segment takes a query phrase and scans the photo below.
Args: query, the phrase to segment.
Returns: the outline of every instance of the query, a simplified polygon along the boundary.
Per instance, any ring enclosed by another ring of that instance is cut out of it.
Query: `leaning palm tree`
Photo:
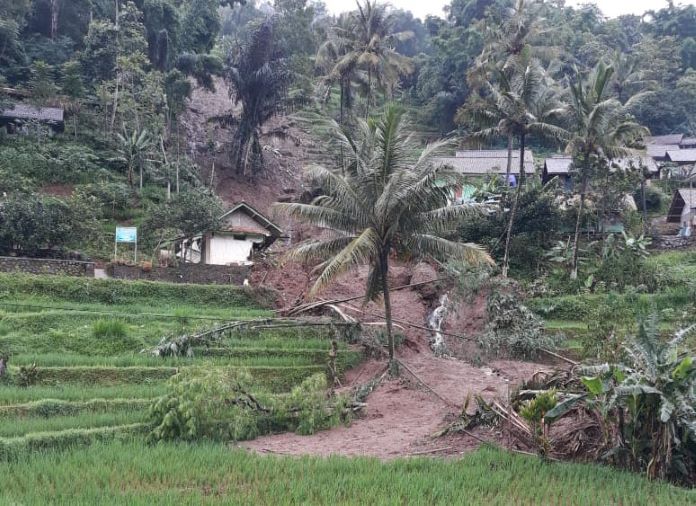
[[[525,181],[525,156],[527,139],[532,136],[542,139],[564,140],[568,138],[568,131],[553,123],[562,117],[564,110],[557,98],[553,89],[547,84],[545,75],[538,61],[523,58],[512,62],[515,66],[509,69],[510,74],[503,72],[498,72],[497,86],[490,83],[485,84],[485,100],[464,107],[458,113],[458,121],[470,121],[484,128],[470,135],[471,139],[487,141],[496,138],[517,138],[519,143],[519,172],[520,176],[511,209],[506,232],[505,249],[502,270],[502,276],[507,277],[509,269],[509,255],[512,233],[522,185]]]
[[[321,272],[310,293],[315,294],[338,276],[360,265],[369,265],[366,293],[366,301],[383,296],[390,358],[394,359],[394,342],[392,330],[392,312],[388,279],[390,255],[394,252],[407,253],[411,256],[431,256],[442,260],[454,258],[473,263],[493,263],[490,257],[480,246],[450,241],[446,237],[455,231],[457,223],[476,209],[466,205],[448,205],[455,186],[459,184],[458,176],[433,163],[433,156],[441,150],[443,143],[430,144],[416,157],[417,146],[400,109],[390,105],[381,118],[368,121],[359,120],[355,135],[333,122],[332,135],[344,148],[347,168],[341,173],[319,166],[308,167],[308,176],[319,183],[325,193],[310,204],[292,203],[277,204],[278,208],[293,217],[334,232],[330,238],[305,242],[293,250],[291,257],[303,261],[321,261],[318,268]]]
[[[636,122],[627,112],[627,107],[615,98],[607,98],[614,69],[600,61],[585,82],[579,79],[570,83],[570,95],[569,118],[574,127],[574,132],[566,150],[573,158],[572,165],[579,177],[579,190],[580,200],[573,241],[571,278],[576,280],[578,273],[578,247],[581,221],[585,206],[587,192],[591,181],[597,171],[607,170],[610,161],[636,152],[628,147],[649,133],[647,129]],[[630,97],[626,103],[630,105]]]

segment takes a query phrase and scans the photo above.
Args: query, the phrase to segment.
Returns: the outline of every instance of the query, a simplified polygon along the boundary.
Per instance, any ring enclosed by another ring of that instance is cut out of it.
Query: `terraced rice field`
[[[47,449],[129,436],[146,430],[148,408],[152,400],[164,393],[167,380],[184,367],[246,368],[258,382],[274,392],[286,392],[309,376],[327,370],[330,331],[326,327],[276,328],[224,333],[214,345],[194,347],[193,357],[156,357],[151,351],[163,337],[176,337],[220,326],[224,322],[272,317],[274,313],[262,307],[264,294],[246,293],[244,289],[178,286],[174,289],[164,284],[36,278],[28,276],[0,276],[6,283],[0,290],[0,354],[10,355],[8,373],[0,382],[0,457],[10,458],[24,449]],[[342,369],[358,364],[361,355],[341,342],[337,364]]]

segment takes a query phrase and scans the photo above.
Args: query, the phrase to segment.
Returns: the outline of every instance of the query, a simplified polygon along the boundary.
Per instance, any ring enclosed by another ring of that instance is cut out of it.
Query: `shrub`
[[[41,276],[0,273],[0,293],[6,296],[17,294],[28,294],[85,303],[144,303],[151,299],[157,299],[159,303],[174,301],[194,305],[210,305],[219,306],[223,305],[248,308],[271,307],[276,298],[276,292],[271,289],[256,287],[219,286],[209,285],[192,285],[139,281],[126,281],[107,279],[95,279],[57,276]]]
[[[696,328],[678,332],[668,342],[660,339],[656,317],[640,325],[637,335],[627,342],[621,362],[585,368],[579,372],[588,376],[580,378],[585,392],[573,392],[545,416],[550,420],[555,420],[576,410],[581,406],[603,421],[602,437],[606,440],[597,442],[605,447],[604,456],[616,465],[645,473],[652,478],[660,478],[693,485],[696,481],[696,385],[696,357],[680,353],[685,340]]]
[[[555,348],[555,339],[544,332],[544,322],[521,302],[518,294],[513,289],[502,287],[493,290],[487,301],[487,330],[479,339],[479,343],[485,351],[497,354],[504,352],[514,357],[521,357],[526,358],[533,357],[542,349]]]
[[[183,440],[190,441],[207,439],[220,441],[252,439],[262,434],[274,431],[292,430],[307,435],[345,420],[347,400],[341,398],[331,398],[326,395],[326,378],[324,374],[312,375],[294,388],[289,396],[272,395],[257,384],[247,370],[239,370],[232,372],[219,369],[188,368],[175,376],[169,382],[169,392],[154,402],[150,408],[149,415],[153,428],[148,437],[149,441]]]
[[[32,195],[15,195],[4,202],[0,212],[0,250],[8,251],[15,249],[25,254],[34,256],[42,249],[63,248],[71,244],[79,244],[92,236],[97,228],[94,209],[89,202],[78,198],[65,199],[31,194]]]
[[[645,193],[646,207],[649,212],[660,212],[667,204],[669,197],[659,187],[652,185],[645,187]],[[639,210],[642,211],[643,203],[641,191],[640,188],[635,191],[633,196]]]
[[[100,319],[95,322],[92,329],[94,337],[108,339],[123,338],[127,336],[127,327],[125,323],[119,320],[109,319],[110,320]]]

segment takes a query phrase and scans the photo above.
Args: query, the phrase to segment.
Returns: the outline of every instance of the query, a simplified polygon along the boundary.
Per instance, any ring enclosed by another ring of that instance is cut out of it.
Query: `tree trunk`
[[[513,136],[509,134],[508,138],[507,151],[507,156],[506,179],[506,184],[509,184],[510,177],[512,166],[513,141]]]
[[[206,244],[206,236],[204,233],[201,237],[200,250],[200,262],[198,263],[205,265],[206,263],[206,255],[207,251]]]
[[[507,277],[509,270],[509,256],[511,241],[513,227],[517,212],[521,191],[524,172],[525,150],[525,145],[526,137],[524,133],[520,137],[520,177],[518,181],[508,223],[506,234],[506,238],[503,263],[502,272],[502,277]]]
[[[344,99],[345,101],[344,94],[344,84],[342,80],[339,87],[340,89],[340,125],[343,126],[344,122]]]
[[[646,185],[646,177],[643,172],[641,179],[641,198],[643,225],[643,233],[647,236],[649,232],[649,229],[647,213],[646,192],[645,193]]]
[[[386,245],[380,259],[380,272],[382,279],[382,288],[384,300],[386,325],[390,364],[394,362],[395,347],[392,324],[392,318],[390,294],[388,279],[389,265],[388,266],[389,245]]]
[[[56,39],[58,33],[59,23],[60,0],[51,0],[50,8],[51,10],[51,39],[54,40]]]
[[[572,268],[570,277],[574,280],[578,278],[578,250],[580,230],[580,226],[585,205],[586,192],[587,186],[587,176],[584,176],[583,179],[580,192],[580,205],[578,211],[578,215],[576,220],[576,224],[573,243]]]
[[[368,79],[367,100],[366,107],[365,120],[369,119],[370,104],[371,100],[372,90],[372,75],[371,70],[372,69],[368,68]]]

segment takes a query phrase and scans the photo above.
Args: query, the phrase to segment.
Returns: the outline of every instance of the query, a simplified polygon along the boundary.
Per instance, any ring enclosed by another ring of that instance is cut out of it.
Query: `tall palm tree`
[[[615,98],[608,97],[610,84],[614,73],[614,68],[600,61],[586,81],[578,80],[570,83],[569,119],[574,128],[574,132],[566,150],[573,158],[573,166],[579,177],[579,188],[580,200],[573,241],[573,248],[571,278],[576,280],[578,273],[578,248],[581,220],[585,208],[586,196],[591,181],[597,171],[605,170],[611,160],[631,155],[634,151],[629,146],[650,132],[635,121],[627,112],[627,107]],[[626,103],[630,105],[630,98]]]
[[[273,18],[267,18],[255,31],[247,44],[242,47],[239,55],[230,62],[227,74],[227,78],[235,95],[235,103],[242,103],[243,109],[233,141],[233,159],[237,172],[247,174],[250,170],[254,173],[258,172],[263,163],[262,148],[260,142],[261,127],[278,112],[283,103],[284,95],[291,79],[291,74],[284,59],[277,54],[273,40]]]
[[[524,165],[527,140],[532,136],[542,139],[564,140],[568,138],[568,132],[554,123],[562,117],[564,110],[557,98],[553,89],[547,85],[545,75],[538,61],[531,59],[522,59],[514,61],[515,67],[510,69],[510,77],[504,72],[498,72],[498,85],[485,83],[485,99],[474,106],[470,105],[461,109],[458,114],[460,120],[468,119],[484,128],[472,134],[469,138],[479,140],[488,140],[501,137],[506,138],[514,137],[518,140],[520,161],[519,170],[520,177],[515,193],[506,231],[505,249],[502,270],[502,276],[507,277],[509,269],[509,253],[513,228],[518,206],[521,188],[526,178]]]
[[[383,91],[393,89],[401,76],[413,70],[411,59],[402,55],[395,50],[395,43],[400,40],[404,40],[412,36],[411,32],[393,32],[393,20],[385,4],[380,4],[375,0],[365,0],[364,4],[356,0],[357,10],[351,14],[347,26],[338,24],[332,28],[331,45],[337,50],[336,59],[331,74],[342,77],[341,84],[345,86],[349,85],[348,77],[361,80],[366,98],[366,117],[368,116],[372,100],[373,89],[376,83]]]
[[[510,76],[520,65],[523,60],[528,60],[530,56],[547,58],[557,53],[559,49],[538,44],[545,31],[545,19],[539,16],[537,12],[529,7],[529,3],[525,0],[517,0],[514,5],[508,10],[508,14],[501,24],[487,27],[487,39],[480,54],[476,59],[467,76],[468,82],[472,89],[485,94],[485,87],[501,73]],[[512,169],[513,135],[508,132],[507,139],[507,147],[508,155],[506,173],[508,179]]]
[[[430,144],[416,157],[417,146],[400,109],[391,105],[379,119],[367,121],[359,120],[355,135],[335,123],[332,130],[337,142],[343,145],[348,161],[344,174],[319,166],[307,167],[308,176],[319,182],[325,193],[310,204],[291,203],[277,204],[278,208],[295,218],[332,231],[332,238],[304,242],[293,251],[292,257],[304,261],[323,261],[319,266],[321,272],[311,292],[320,291],[339,275],[366,263],[370,268],[366,290],[366,300],[374,300],[382,294],[384,301],[390,359],[394,359],[394,342],[392,330],[392,312],[388,279],[390,254],[403,252],[413,256],[430,256],[441,259],[457,258],[472,263],[493,263],[490,257],[480,246],[450,241],[445,237],[455,230],[457,223],[476,209],[466,205],[447,205],[454,189],[459,183],[459,177],[432,163],[432,158],[443,147],[442,143]]]
[[[327,38],[319,47],[316,58],[316,64],[322,73],[322,81],[327,87],[327,92],[330,93],[331,87],[337,84],[339,88],[340,115],[339,124],[344,125],[345,110],[351,110],[353,106],[353,83],[359,80],[360,75],[356,60],[344,58],[352,51],[351,38],[347,35],[352,32],[353,20],[350,15],[344,14],[339,17],[337,23],[327,32]]]

